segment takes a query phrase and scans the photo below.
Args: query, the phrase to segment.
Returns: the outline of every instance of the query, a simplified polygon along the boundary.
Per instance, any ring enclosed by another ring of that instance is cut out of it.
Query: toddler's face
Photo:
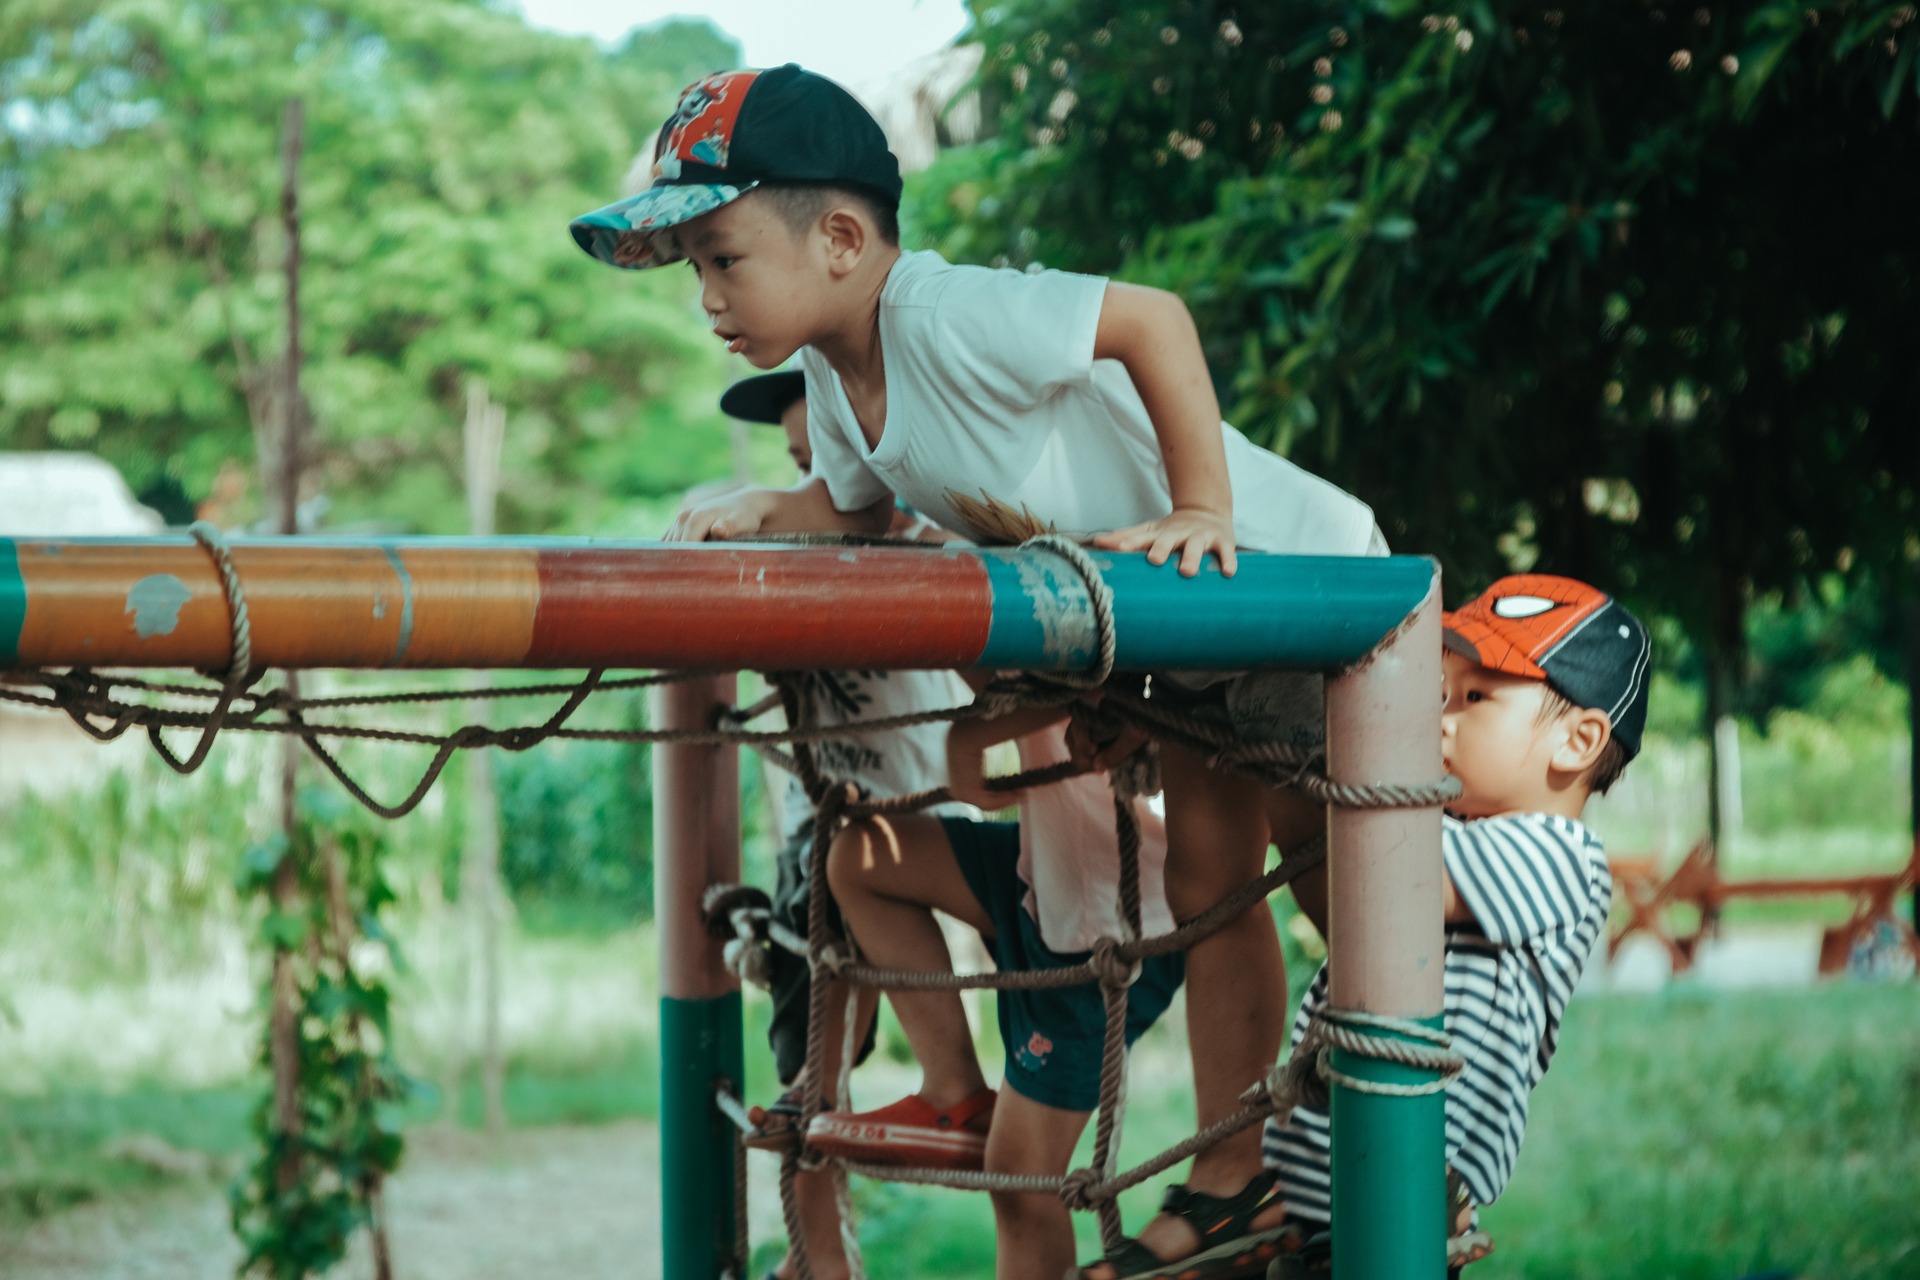
[[[1447,808],[1461,818],[1477,818],[1536,807],[1539,791],[1550,775],[1554,752],[1565,735],[1558,719],[1541,722],[1546,687],[1541,681],[1492,671],[1450,650],[1444,654],[1445,704],[1442,720],[1442,756],[1448,773],[1460,779],[1464,794]]]
[[[813,237],[796,233],[777,214],[750,195],[693,220],[672,231],[702,282],[702,303],[716,336],[758,369],[778,368],[809,340],[826,277],[824,265]]]

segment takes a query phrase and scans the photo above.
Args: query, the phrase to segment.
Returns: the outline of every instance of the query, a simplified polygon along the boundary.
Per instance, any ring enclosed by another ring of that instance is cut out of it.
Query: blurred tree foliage
[[[565,907],[579,913],[589,908],[617,921],[652,918],[653,897],[651,752],[644,746],[635,744],[549,743],[541,750],[501,758],[497,770],[502,825],[501,876],[521,909]],[[625,727],[644,727],[644,717],[637,699],[631,706]]]
[[[1695,4],[1645,0],[1312,0],[1259,7],[1190,0],[975,0],[984,99],[999,121],[994,140],[946,160],[917,193],[910,221],[929,242],[960,258],[1108,272],[1177,290],[1194,306],[1233,422],[1370,500],[1397,546],[1440,555],[1456,597],[1515,567],[1586,576],[1684,627],[1722,660],[1739,654],[1745,605],[1827,574],[1899,584],[1920,556],[1920,221],[1920,27],[1912,4],[1857,0]]]
[[[293,94],[305,98],[307,147],[302,188],[306,386],[316,425],[315,486],[327,492],[335,520],[437,532],[462,532],[460,419],[467,380],[479,376],[509,409],[502,530],[579,531],[606,527],[626,501],[669,494],[728,469],[727,435],[712,400],[725,379],[724,356],[702,330],[684,273],[613,274],[578,252],[565,231],[568,217],[615,197],[632,156],[690,77],[738,60],[738,49],[706,23],[668,23],[612,48],[540,32],[480,0],[10,0],[0,8],[0,449],[94,449],[119,466],[137,490],[180,511],[212,496],[233,523],[259,511],[243,369],[270,370],[285,345],[277,157],[282,105]]]

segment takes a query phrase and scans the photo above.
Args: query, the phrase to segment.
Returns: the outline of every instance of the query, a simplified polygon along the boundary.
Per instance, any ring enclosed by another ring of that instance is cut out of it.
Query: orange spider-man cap
[[[1446,647],[1493,671],[1542,680],[1577,705],[1607,712],[1614,736],[1632,758],[1640,749],[1647,712],[1650,657],[1649,635],[1638,619],[1604,592],[1576,580],[1546,575],[1517,575],[1501,579],[1462,608],[1442,615]]]

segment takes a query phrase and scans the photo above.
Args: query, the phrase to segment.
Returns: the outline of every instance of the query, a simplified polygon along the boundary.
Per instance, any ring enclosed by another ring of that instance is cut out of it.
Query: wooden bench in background
[[[1834,895],[1847,897],[1854,907],[1849,920],[1824,930],[1818,966],[1822,976],[1844,972],[1856,942],[1884,925],[1891,927],[1920,972],[1920,943],[1911,924],[1900,915],[1896,900],[1920,883],[1920,840],[1916,841],[1908,864],[1897,872],[1856,876],[1724,880],[1710,842],[1702,839],[1671,874],[1663,879],[1652,855],[1631,855],[1610,859],[1617,899],[1627,914],[1609,935],[1608,956],[1614,958],[1625,939],[1636,933],[1645,933],[1666,947],[1675,975],[1691,968],[1700,941],[1711,932],[1724,904],[1735,899],[1760,899]],[[1675,930],[1670,923],[1674,907],[1692,907],[1699,915],[1689,931]]]

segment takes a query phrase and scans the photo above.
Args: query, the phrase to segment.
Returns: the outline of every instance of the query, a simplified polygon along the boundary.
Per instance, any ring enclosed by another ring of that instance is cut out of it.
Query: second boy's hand
[[[834,507],[825,483],[812,477],[789,489],[746,489],[727,494],[680,513],[666,534],[665,541],[716,541],[751,538],[759,534],[804,532],[872,536],[885,535],[894,509],[890,496],[856,512],[840,512]]]

